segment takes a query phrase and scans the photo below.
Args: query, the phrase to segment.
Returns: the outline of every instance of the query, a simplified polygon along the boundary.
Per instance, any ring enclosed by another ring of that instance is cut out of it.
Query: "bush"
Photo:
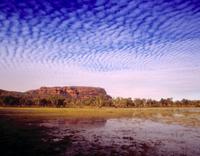
[[[20,100],[20,99],[16,97],[12,96],[3,96],[5,97],[1,97],[1,101],[2,105],[9,106],[18,106],[20,103],[19,104]]]

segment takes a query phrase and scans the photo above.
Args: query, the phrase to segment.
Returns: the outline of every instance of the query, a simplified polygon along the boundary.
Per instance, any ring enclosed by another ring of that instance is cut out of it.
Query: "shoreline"
[[[200,112],[200,108],[196,107],[165,107],[137,108],[112,108],[108,107],[100,108],[56,108],[40,107],[36,108],[26,107],[0,107],[0,114],[3,115],[8,115],[8,116],[12,115],[13,117],[17,116],[28,117],[37,117],[52,118],[56,117],[71,118],[113,118],[132,117],[136,117],[148,119],[149,118],[159,118],[159,117],[161,113],[163,117],[171,116],[175,113],[176,114],[183,114],[187,118],[187,114],[191,113],[190,110],[193,109],[194,111],[194,115],[199,114]]]

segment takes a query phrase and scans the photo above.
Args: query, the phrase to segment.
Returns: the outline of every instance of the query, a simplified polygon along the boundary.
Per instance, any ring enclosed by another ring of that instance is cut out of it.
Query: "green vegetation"
[[[16,107],[0,107],[0,114],[7,114],[13,116],[15,116],[15,118],[20,117],[18,118],[28,117],[41,118],[48,119],[57,117],[78,118],[103,118],[122,117],[132,117],[133,113],[138,110],[135,108],[122,108],[118,109],[114,108],[90,108],[92,107],[86,108],[61,108],[63,109],[57,108],[51,108],[47,107],[40,109],[42,108],[32,108],[28,107],[24,108]]]
[[[143,99],[135,98],[137,99],[125,98],[118,97],[116,98],[108,98],[104,96],[97,96],[85,98],[84,99],[78,98],[67,98],[59,95],[55,96],[37,97],[28,97],[12,96],[8,95],[10,96],[1,96],[0,99],[0,106],[24,106],[45,107],[73,107],[71,108],[78,107],[100,107],[98,108],[105,107],[125,108],[144,107],[188,107],[186,106],[193,107],[200,107],[200,100],[190,100],[184,99],[179,101],[175,101],[174,102],[172,98],[163,99],[163,98],[158,101],[157,100],[147,99]]]
[[[16,117],[24,116],[49,117],[47,118],[56,117],[62,117],[83,118],[87,117],[92,118],[98,117],[102,118],[125,117],[150,117],[153,115],[160,113],[164,116],[170,116],[174,114],[175,113],[180,113],[178,112],[185,113],[190,113],[190,109],[186,107],[179,108],[177,107],[172,107],[164,108],[160,107],[154,108],[118,108],[120,109],[112,108],[93,108],[89,107],[81,108],[62,108],[64,109],[56,108],[47,108],[49,107],[41,108],[32,108],[28,107],[24,108],[18,107],[0,107],[0,114],[9,114]],[[199,107],[195,109],[199,110]],[[196,113],[199,114],[199,112]]]
[[[175,122],[180,123],[184,125],[199,126],[200,126],[199,118],[200,114],[200,108],[174,107],[165,107],[143,108],[113,108],[109,107],[105,108],[106,107],[100,108],[61,108],[63,109],[57,108],[51,108],[47,107],[41,108],[32,108],[28,107],[24,108],[16,107],[0,107],[0,115],[5,116],[12,117],[15,119],[19,119],[19,121],[27,119],[30,120],[30,119],[42,121],[40,120],[59,119],[57,118],[65,119],[63,118],[81,119],[85,118],[89,119],[98,118],[98,119],[121,118],[127,117],[128,118],[134,118],[149,119],[157,121],[162,121],[172,123],[170,122],[177,123]]]

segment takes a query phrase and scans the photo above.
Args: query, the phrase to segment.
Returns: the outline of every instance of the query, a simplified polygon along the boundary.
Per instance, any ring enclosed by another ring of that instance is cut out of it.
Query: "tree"
[[[87,97],[89,98],[82,99],[80,100],[81,104],[81,105],[86,106],[95,106],[97,102],[96,99],[96,97]]]
[[[146,100],[144,99],[135,98],[134,101],[133,101],[136,107],[145,107],[146,105]]]
[[[189,104],[189,100],[185,99],[182,99],[181,101],[181,105],[184,106],[188,106]]]
[[[113,101],[113,106],[117,108],[118,107],[119,107],[121,102],[121,98],[119,97],[115,98],[113,98],[112,103]]]
[[[64,103],[65,99],[65,98],[61,96],[57,95],[58,96],[50,96],[49,95],[48,100],[51,105],[51,106],[60,107],[64,107],[65,105],[65,101]]]
[[[39,99],[39,105],[44,107],[45,106],[49,105],[48,104],[48,103],[47,99],[43,98],[41,99]]]
[[[154,101],[151,99],[147,99],[146,102],[146,106],[148,107],[152,107],[155,106],[153,107],[157,106],[155,102],[156,101]]]
[[[131,98],[127,98],[126,101],[128,107],[134,107],[135,105],[132,99]]]
[[[126,98],[118,97],[114,99],[113,98],[112,103],[114,107],[121,107],[122,108],[131,107],[135,106],[135,105],[131,98]]]
[[[21,103],[19,103],[19,98],[12,96],[5,96],[0,98],[2,98],[2,100],[1,101],[3,105],[8,106],[17,106]]]
[[[95,106],[100,107],[104,106],[104,100],[105,100],[103,96],[97,96],[95,99]]]
[[[33,102],[34,101],[28,98],[24,97],[25,98],[20,98],[19,101],[20,105],[23,106],[30,106],[34,104]]]
[[[171,106],[173,105],[173,101],[172,100],[174,99],[170,98],[165,99],[161,98],[160,103],[160,105],[164,107]]]

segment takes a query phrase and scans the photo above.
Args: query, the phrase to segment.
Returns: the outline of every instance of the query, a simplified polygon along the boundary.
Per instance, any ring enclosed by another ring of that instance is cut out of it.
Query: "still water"
[[[181,113],[179,112],[167,117],[163,117],[162,114],[156,114],[156,118],[136,118],[132,117],[128,118],[95,119],[94,118],[84,119],[67,119],[61,118],[48,120],[44,120],[40,125],[41,126],[50,129],[50,131],[48,131],[49,135],[54,136],[54,142],[61,140],[68,137],[71,141],[71,145],[67,147],[63,155],[73,155],[71,156],[80,155],[125,155],[130,156],[139,155],[175,155],[200,156],[200,126],[197,124],[193,125],[184,123],[190,123],[194,120],[183,122],[185,120],[189,120],[188,114]],[[195,118],[196,124],[200,122],[200,118]],[[192,115],[191,118],[194,118]]]

